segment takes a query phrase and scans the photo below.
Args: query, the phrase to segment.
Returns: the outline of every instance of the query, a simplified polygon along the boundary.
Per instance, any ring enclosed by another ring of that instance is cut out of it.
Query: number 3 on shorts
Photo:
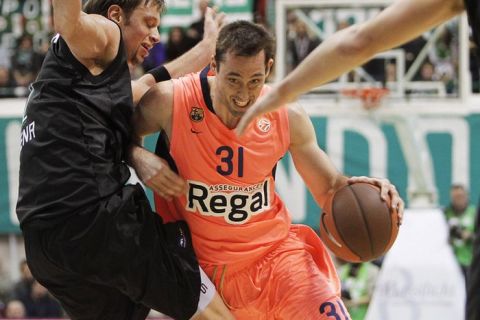
[[[320,313],[320,314],[325,315],[330,318],[332,319],[339,320],[350,320],[345,310],[345,308],[342,302],[340,301],[335,302],[338,306],[340,310],[340,315],[337,311],[336,305],[332,301],[328,301],[323,303],[322,303],[319,309]]]

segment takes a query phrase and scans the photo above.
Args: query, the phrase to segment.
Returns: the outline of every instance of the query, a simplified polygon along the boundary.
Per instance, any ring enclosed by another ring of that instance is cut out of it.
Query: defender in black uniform
[[[401,45],[417,37],[426,31],[462,13],[466,10],[472,30],[474,43],[480,48],[480,0],[397,0],[376,16],[365,22],[342,30],[329,37],[320,45],[292,72],[284,79],[275,85],[269,93],[259,99],[245,114],[236,129],[240,135],[251,121],[262,114],[269,112],[294,100],[297,96],[332,80],[371,59],[375,54]],[[476,236],[474,244],[474,255],[471,267],[467,296],[466,316],[468,320],[480,320],[480,217],[477,217],[477,223]],[[365,101],[371,103],[376,101]]]
[[[470,267],[467,286],[467,293],[466,316],[466,320],[480,320],[480,217],[478,214],[480,210],[478,207],[477,212],[474,243],[473,244],[473,258]],[[477,48],[477,56],[480,48],[480,4],[478,0],[465,0],[465,3],[470,25],[472,30],[472,36]]]
[[[53,0],[55,27],[60,34],[54,37],[37,80],[32,86],[23,121],[21,143],[20,185],[17,212],[25,240],[27,260],[33,276],[58,298],[72,319],[145,319],[151,307],[176,319],[188,319],[198,311],[198,317],[218,319],[230,318],[230,314],[208,280],[203,278],[195,257],[189,232],[185,223],[163,224],[161,218],[151,210],[141,185],[126,185],[130,172],[125,162],[130,152],[131,120],[133,105],[132,89],[129,66],[142,61],[152,46],[159,41],[158,26],[164,0],[134,0],[126,1],[90,0],[86,5],[86,11],[97,15],[81,13],[81,1]],[[169,77],[168,69],[160,68],[141,79],[143,87]],[[167,193],[174,196],[182,192],[182,187],[172,182],[172,187]],[[210,16],[210,28],[215,23]],[[207,50],[206,61],[211,57]]]

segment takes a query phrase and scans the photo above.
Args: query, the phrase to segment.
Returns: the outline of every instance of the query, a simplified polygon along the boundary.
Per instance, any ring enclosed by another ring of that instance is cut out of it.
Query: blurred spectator
[[[423,36],[421,36],[407,43],[400,47],[405,51],[405,69],[407,72],[417,57],[418,55],[426,44],[427,43]]]
[[[449,238],[448,240],[452,247],[457,260],[467,281],[468,270],[471,263],[473,246],[475,218],[476,212],[475,206],[469,204],[469,197],[468,192],[464,186],[459,184],[453,184],[450,189],[450,205],[444,209],[445,216],[449,229]]]
[[[0,88],[12,87],[12,81],[10,73],[10,71],[7,66],[0,65]]]
[[[363,320],[367,312],[370,301],[373,294],[374,288],[379,272],[379,267],[371,262],[366,262],[362,263],[345,263],[338,268],[339,275],[342,287],[342,299],[350,314],[352,320]]]
[[[209,0],[199,0],[198,6],[201,16],[201,17],[190,25],[188,29],[186,34],[190,41],[190,47],[188,48],[192,47],[202,40],[204,31],[204,26],[205,14],[207,9],[209,5]]]
[[[0,319],[5,316],[5,310],[6,308],[5,304],[1,298],[0,299]]]
[[[472,92],[476,93],[480,93],[480,69],[479,52],[478,48],[474,42],[470,39],[469,44],[469,67],[471,75],[472,88]]]
[[[269,29],[269,26],[267,22],[266,15],[266,10],[267,5],[266,0],[254,0],[253,3],[253,15],[254,21],[255,23],[263,25],[265,28]]]
[[[184,53],[189,50],[190,46],[190,40],[186,36],[184,29],[181,27],[172,27],[169,31],[168,43],[167,44],[166,53],[167,61],[171,61],[180,56]]]
[[[6,304],[5,313],[5,319],[22,319],[27,317],[27,316],[24,304],[21,301],[17,300],[11,300]]]
[[[149,51],[149,55],[147,56],[142,64],[143,69],[145,72],[150,70],[156,67],[164,64],[164,63],[167,59],[166,47],[163,42],[159,42]]]
[[[397,70],[396,63],[391,61],[390,61],[386,63],[385,68],[385,80],[387,83],[390,82],[394,82],[398,81],[397,76]]]
[[[19,281],[15,283],[9,295],[12,301],[20,301],[24,307],[25,311],[27,317],[50,317],[57,318],[62,316],[62,310],[59,303],[48,293],[47,289],[37,282],[33,277],[25,259],[20,262],[20,271],[21,277]]]
[[[58,301],[53,298],[50,294],[46,288],[36,281],[34,281],[32,285],[31,294],[27,296],[20,299],[23,303],[26,309],[27,317],[38,318],[60,318],[62,315],[62,310]]]
[[[11,81],[8,67],[1,65],[0,66],[0,87],[5,87],[9,86]]]
[[[287,20],[287,40],[292,40],[295,38],[296,34],[295,30],[296,28],[296,24],[298,20],[298,19],[297,15],[294,10],[289,10],[288,9],[286,18]]]
[[[34,63],[34,67],[35,73],[38,73],[42,65],[47,53],[50,46],[50,41],[42,41],[39,45],[37,49],[35,50]],[[50,39],[52,35],[51,36],[46,39]]]
[[[11,65],[11,60],[10,56],[9,51],[7,48],[3,47],[0,46],[0,66],[7,67],[5,68],[9,69]]]
[[[0,47],[0,97],[14,97],[13,86],[14,86],[13,79],[11,72],[11,59],[6,48]]]
[[[13,53],[12,58],[12,70],[14,81],[17,86],[27,87],[36,77],[38,70],[38,62],[39,60],[38,53],[34,51],[32,37],[27,34],[23,34],[18,40],[18,44]]]
[[[33,277],[26,261],[27,260],[22,260],[19,265],[20,273],[20,278],[14,285],[10,294],[10,298],[17,300],[21,300],[31,295],[32,285],[34,281]]]
[[[351,26],[352,24],[352,22],[347,19],[344,19],[340,20],[337,24],[337,31],[342,30]]]
[[[423,81],[434,81],[435,79],[434,68],[433,64],[428,61],[427,61],[421,66],[420,73],[418,80]]]
[[[294,23],[294,31],[295,35],[293,39],[289,40],[288,47],[289,52],[291,55],[292,69],[296,67],[304,58],[320,44],[320,42],[318,38],[310,36],[307,31],[307,27],[305,23],[298,18]]]
[[[429,58],[435,68],[435,77],[444,83],[446,88],[447,93],[451,93],[455,92],[457,83],[456,82],[456,66],[458,63],[458,55],[457,50],[458,42],[453,33],[449,28],[445,28],[435,44],[429,51]]]

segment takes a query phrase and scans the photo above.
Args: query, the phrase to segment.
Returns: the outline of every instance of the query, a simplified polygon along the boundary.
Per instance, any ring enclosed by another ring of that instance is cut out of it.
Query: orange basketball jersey
[[[201,265],[215,265],[248,262],[263,256],[271,247],[287,237],[291,222],[290,217],[284,204],[275,192],[274,176],[277,163],[288,150],[290,139],[287,109],[283,108],[259,118],[250,126],[242,137],[238,137],[233,130],[227,128],[215,114],[211,102],[206,70],[199,74],[192,74],[174,81],[174,99],[172,131],[169,152],[159,147],[163,143],[160,136],[157,154],[169,159],[170,164],[188,183],[188,193],[171,201],[155,196],[156,210],[167,221],[181,219],[187,220],[191,230],[194,246]],[[265,87],[262,91],[263,95],[269,89]]]

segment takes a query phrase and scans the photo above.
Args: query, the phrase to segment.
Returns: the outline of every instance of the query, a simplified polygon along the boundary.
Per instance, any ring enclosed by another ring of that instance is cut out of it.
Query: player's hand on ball
[[[397,211],[399,224],[402,224],[403,220],[404,208],[404,202],[400,196],[395,186],[387,179],[381,178],[377,178],[362,176],[348,178],[348,184],[360,183],[358,182],[368,183],[377,186],[381,189],[381,197],[385,202],[389,199],[391,209]]]
[[[187,182],[170,169],[166,161],[154,154],[144,149],[140,153],[137,153],[133,163],[136,171],[139,177],[146,186],[150,188],[160,196],[170,201],[173,197],[179,196],[185,193],[187,188]]]

